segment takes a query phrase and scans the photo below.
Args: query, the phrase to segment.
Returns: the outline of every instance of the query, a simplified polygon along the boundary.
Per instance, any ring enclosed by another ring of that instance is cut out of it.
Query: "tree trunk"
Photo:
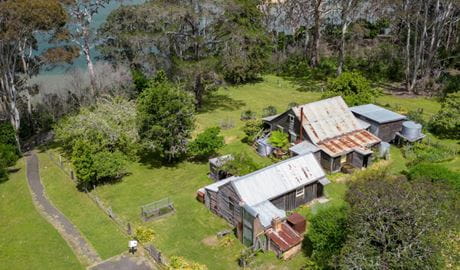
[[[321,18],[321,13],[320,9],[321,5],[321,0],[317,0],[315,4],[314,17],[314,23],[313,40],[311,48],[311,57],[310,55],[311,61],[311,65],[312,67],[316,67],[319,63],[319,50],[321,34],[320,30]]]
[[[343,18],[343,23],[341,33],[341,42],[340,46],[337,73],[337,75],[340,75],[342,73],[344,64],[345,47],[346,41],[346,35],[348,23]]]
[[[405,57],[406,57],[405,78],[405,85],[406,91],[410,92],[411,91],[410,78],[410,63],[411,65],[410,56],[411,56],[410,51],[411,31],[408,9],[409,7],[409,0],[406,0],[404,10],[406,14],[406,21],[405,21],[407,29],[406,38]]]
[[[90,48],[88,43],[86,41],[83,50],[86,60],[87,64],[89,77],[90,81],[91,89],[91,93],[93,97],[97,97],[98,93],[97,88],[97,84],[95,72],[93,63],[91,57]]]

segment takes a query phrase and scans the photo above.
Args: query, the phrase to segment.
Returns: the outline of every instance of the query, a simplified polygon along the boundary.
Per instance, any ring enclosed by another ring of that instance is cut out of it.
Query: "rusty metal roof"
[[[285,223],[287,222],[282,222],[280,226],[281,228],[277,231],[272,228],[268,229],[266,232],[266,234],[270,239],[281,251],[282,252],[284,252],[297,245],[302,242],[302,237],[287,224]]]
[[[362,129],[362,126],[341,97],[337,95],[337,97],[330,98],[310,103],[292,108],[300,122],[301,118],[300,113],[303,108],[303,115],[302,124],[304,129],[313,143],[317,144],[322,141],[333,138]]]
[[[358,130],[333,139],[329,139],[319,143],[319,147],[330,156],[337,156],[341,155],[346,154],[353,151],[357,151],[363,154],[368,154],[372,153],[370,147],[382,141],[377,137],[369,132],[365,130]]]

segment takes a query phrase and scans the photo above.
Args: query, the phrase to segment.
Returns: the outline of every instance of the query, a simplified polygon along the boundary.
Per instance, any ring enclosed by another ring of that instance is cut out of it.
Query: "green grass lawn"
[[[137,226],[142,224],[153,228],[157,235],[154,244],[168,256],[179,255],[191,260],[208,265],[208,269],[237,269],[236,260],[243,246],[236,239],[228,246],[219,246],[214,237],[218,231],[229,228],[224,220],[214,215],[195,199],[196,190],[212,182],[207,176],[209,169],[207,163],[183,162],[173,166],[162,166],[155,164],[130,163],[127,169],[131,173],[118,183],[100,186],[94,192],[110,204],[114,211]],[[271,105],[276,107],[280,113],[286,110],[289,103],[294,102],[301,104],[318,100],[322,94],[318,92],[305,92],[297,91],[297,86],[276,76],[265,76],[263,82],[236,87],[222,88],[211,98],[207,100],[207,105],[196,117],[196,133],[208,127],[220,126],[224,121],[232,127],[222,130],[227,145],[221,150],[220,154],[245,151],[263,165],[271,164],[271,159],[259,157],[252,148],[240,141],[245,137],[241,129],[243,122],[239,119],[242,112],[249,109],[256,112],[259,118],[263,108]],[[175,214],[159,220],[143,223],[140,218],[140,206],[169,196],[173,200],[176,210]],[[381,104],[400,105],[408,110],[423,108],[426,119],[439,109],[439,104],[433,100],[422,98],[404,98],[385,96],[378,98]],[[313,215],[319,208],[334,205],[342,205],[347,186],[338,180],[341,174],[331,175],[332,183],[326,187],[325,192],[330,199],[328,203],[301,208],[297,210],[306,216]],[[257,255],[256,262],[260,269],[265,269],[270,267],[292,269],[299,269],[305,261],[305,254],[300,254],[286,262],[280,261],[271,253]],[[394,160],[393,171],[399,172],[405,169],[404,159],[399,148],[392,147],[391,153]],[[62,205],[70,204],[62,201]]]
[[[82,192],[77,191],[75,184],[70,181],[67,175],[62,172],[60,168],[55,165],[45,153],[39,153],[40,169],[40,175],[48,197],[57,208],[78,228],[99,254],[102,259],[106,259],[126,251],[128,239],[110,219],[97,207],[95,203]]]
[[[26,174],[24,160],[21,159],[17,164],[18,172],[11,173],[9,180],[0,184],[0,195],[1,199],[0,208],[0,268],[9,270],[20,269],[60,269],[64,270],[73,269],[84,269],[66,242],[53,227],[36,210],[33,204],[26,179]]]

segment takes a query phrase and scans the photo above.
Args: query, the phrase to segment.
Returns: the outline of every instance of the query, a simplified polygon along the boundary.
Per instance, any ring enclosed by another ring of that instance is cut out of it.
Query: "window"
[[[294,123],[295,119],[293,115],[289,115],[289,130],[292,131],[294,130]]]
[[[340,163],[343,164],[347,162],[347,155],[344,155],[340,157]]]
[[[303,187],[301,188],[296,189],[296,197],[303,197],[304,195],[304,189]]]

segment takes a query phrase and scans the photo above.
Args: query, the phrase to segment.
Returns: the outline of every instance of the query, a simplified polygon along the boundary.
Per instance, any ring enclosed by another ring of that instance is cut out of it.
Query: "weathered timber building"
[[[324,169],[330,172],[335,172],[340,171],[343,165],[348,164],[358,168],[367,167],[371,162],[373,153],[372,148],[377,147],[382,140],[367,130],[369,124],[355,117],[340,95],[339,96],[307,104],[294,107],[279,115],[263,119],[267,128],[271,130],[280,130],[288,134],[291,142],[296,145],[291,148],[291,153],[296,154],[313,153],[320,162]]]
[[[383,141],[388,142],[392,142],[395,138],[397,133],[401,131],[403,126],[403,122],[407,120],[406,116],[396,113],[376,105],[372,104],[363,105],[352,107],[350,109],[356,117],[365,122],[369,124],[368,130],[373,134],[378,137]]]
[[[199,194],[204,194],[205,205],[214,213],[226,219],[228,223],[235,227],[237,236],[245,245],[258,249],[274,251],[278,256],[286,259],[300,251],[303,238],[302,226],[305,231],[305,220],[302,224],[302,216],[291,217],[291,224],[287,220],[286,211],[290,211],[317,198],[322,197],[324,188],[329,182],[323,170],[313,154],[309,153],[299,155],[241,177],[234,176],[211,184],[199,190]]]

